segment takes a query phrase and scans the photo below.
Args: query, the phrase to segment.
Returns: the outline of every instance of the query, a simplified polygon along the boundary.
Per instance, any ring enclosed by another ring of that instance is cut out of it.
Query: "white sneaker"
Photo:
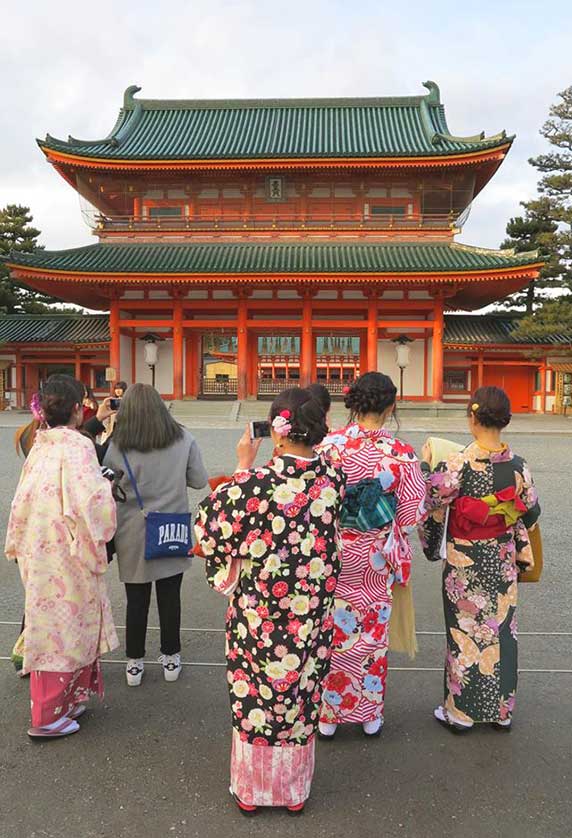
[[[168,655],[162,654],[159,658],[159,662],[162,663],[164,676],[165,680],[169,682],[173,682],[177,681],[181,672],[182,668],[180,654]]]
[[[338,725],[335,723],[327,723],[320,721],[318,728],[319,737],[323,739],[331,739],[335,736],[337,729]]]
[[[380,717],[366,722],[362,724],[363,731],[366,736],[378,736],[381,732],[383,725],[383,721]]]
[[[133,687],[138,687],[141,683],[144,672],[144,661],[141,659],[131,659],[127,661],[126,672],[126,677],[128,686]]]

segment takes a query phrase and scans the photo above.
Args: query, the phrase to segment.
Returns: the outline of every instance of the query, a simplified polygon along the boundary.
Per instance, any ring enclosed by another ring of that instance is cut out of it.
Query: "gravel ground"
[[[546,565],[541,585],[522,587],[520,605],[521,669],[517,720],[511,736],[480,729],[464,738],[453,737],[432,721],[430,712],[441,695],[443,643],[438,568],[424,561],[416,547],[415,586],[417,625],[420,633],[420,653],[414,662],[395,654],[392,658],[383,738],[367,743],[356,729],[344,729],[333,744],[319,743],[315,781],[307,811],[294,828],[303,836],[343,836],[368,833],[419,838],[463,835],[532,838],[570,836],[570,784],[572,777],[572,679],[570,602],[572,598],[570,565],[571,441],[566,436],[518,435],[515,446],[529,461],[541,494]],[[3,699],[0,744],[0,838],[122,838],[176,836],[257,836],[273,831],[277,838],[291,834],[295,824],[281,812],[268,812],[249,822],[235,812],[228,795],[229,711],[224,679],[222,626],[224,601],[207,588],[198,560],[183,584],[183,604],[183,659],[190,663],[177,684],[164,684],[158,668],[150,665],[140,690],[127,690],[118,649],[105,665],[106,701],[89,712],[79,735],[59,742],[31,743],[25,735],[28,719],[27,684],[15,677],[10,663],[0,660],[0,688]],[[22,611],[22,592],[17,570],[11,563],[0,562],[0,658],[9,655]],[[194,430],[211,474],[224,472],[234,465],[233,449],[241,430]],[[3,480],[0,489],[0,536],[3,540],[9,506],[21,465],[12,448],[12,429],[0,428],[0,446]],[[123,593],[112,564],[108,579],[117,623],[123,625]],[[149,631],[148,660],[158,656],[158,631]],[[402,434],[419,448],[422,433]],[[150,625],[158,625],[154,605]],[[191,499],[195,505],[201,493],[192,492]]]

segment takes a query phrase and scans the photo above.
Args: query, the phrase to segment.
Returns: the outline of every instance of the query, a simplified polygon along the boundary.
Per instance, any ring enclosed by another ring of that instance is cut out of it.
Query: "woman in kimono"
[[[527,531],[534,526],[540,513],[536,491],[526,462],[501,440],[501,431],[511,420],[510,402],[505,392],[497,387],[482,387],[477,390],[468,409],[469,429],[476,440],[460,452],[452,454],[431,473],[428,465],[424,465],[428,483],[430,507],[434,510],[423,526],[422,539],[425,552],[430,561],[443,558],[443,596],[447,642],[444,703],[434,710],[435,719],[455,733],[467,732],[477,723],[491,723],[500,730],[510,731],[517,684],[517,583],[519,570],[534,564]],[[430,462],[430,452],[426,446],[423,453],[424,460]]]
[[[364,480],[379,479],[382,489],[396,501],[394,519],[381,528],[363,531],[349,527],[342,529],[342,569],[336,593],[334,620],[333,652],[330,672],[325,682],[319,730],[322,738],[333,738],[339,724],[361,724],[365,736],[378,736],[382,731],[389,636],[388,628],[395,584],[406,586],[410,578],[411,550],[407,533],[423,516],[426,491],[418,460],[412,447],[396,438],[384,426],[395,411],[396,388],[388,376],[375,372],[363,374],[350,388],[344,399],[352,420],[345,429],[328,434],[321,447],[333,463],[339,464],[346,476],[348,489]]]
[[[230,692],[233,726],[231,766],[231,792],[242,813],[251,814],[260,806],[284,806],[292,813],[301,812],[309,795],[314,768],[314,749],[321,697],[321,684],[329,666],[333,622],[331,612],[340,565],[337,523],[344,483],[342,474],[314,450],[326,433],[324,412],[307,390],[293,388],[276,397],[269,412],[275,453],[266,466],[253,466],[260,440],[252,441],[247,430],[237,447],[238,465],[235,474],[200,505],[195,531],[206,562],[207,581],[215,590],[230,596],[226,620],[227,678]]]
[[[86,709],[84,703],[91,693],[103,694],[99,657],[118,645],[103,575],[107,569],[106,543],[115,532],[115,504],[110,483],[102,476],[92,441],[76,431],[82,419],[82,387],[71,377],[59,376],[44,385],[39,402],[45,425],[37,430],[34,443],[27,457],[11,508],[5,550],[8,559],[17,560],[25,591],[25,628],[22,639],[23,673],[30,673],[30,687],[32,726],[28,732],[31,737],[53,738],[71,734],[80,729],[77,720]]]

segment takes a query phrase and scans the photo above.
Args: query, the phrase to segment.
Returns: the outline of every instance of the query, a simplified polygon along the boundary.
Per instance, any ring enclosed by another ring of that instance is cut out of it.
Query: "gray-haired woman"
[[[149,385],[135,384],[128,388],[122,400],[111,441],[104,460],[105,466],[125,472],[120,484],[127,496],[126,503],[118,505],[115,544],[121,581],[125,584],[127,600],[126,628],[127,682],[129,686],[140,686],[144,670],[145,643],[152,582],[155,582],[161,637],[161,658],[165,680],[176,681],[181,671],[180,654],[180,591],[183,573],[191,566],[188,557],[167,557],[145,560],[145,520],[126,469],[125,454],[134,477],[145,509],[154,512],[189,513],[187,487],[200,489],[206,486],[208,478],[199,448],[192,434],[176,422],[155,389]]]

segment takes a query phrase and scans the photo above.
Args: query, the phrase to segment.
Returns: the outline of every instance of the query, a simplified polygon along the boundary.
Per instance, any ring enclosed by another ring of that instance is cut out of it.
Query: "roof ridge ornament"
[[[429,92],[424,97],[424,101],[429,105],[437,105],[437,106],[441,104],[440,93],[440,89],[436,82],[429,80],[422,83],[422,84]]]
[[[124,93],[123,102],[123,109],[133,109],[141,103],[134,101],[134,95],[142,90],[141,86],[136,85],[131,85],[126,88]]]

